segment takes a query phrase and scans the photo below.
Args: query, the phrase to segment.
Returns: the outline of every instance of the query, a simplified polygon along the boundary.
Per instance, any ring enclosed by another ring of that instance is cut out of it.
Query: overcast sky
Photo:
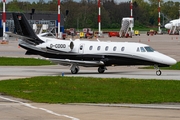
[[[127,2],[131,0],[129,0],[114,0],[117,2]],[[17,0],[20,1],[30,1],[28,2],[32,1],[33,3],[33,1],[38,2],[40,0]],[[180,2],[180,0],[164,0],[164,2],[170,1],[179,2]],[[6,2],[13,1],[11,0],[6,0]],[[82,0],[73,0],[78,2]],[[46,2],[51,0],[44,0]],[[149,0],[145,0],[147,1]],[[63,0],[61,0],[61,1],[62,1]]]

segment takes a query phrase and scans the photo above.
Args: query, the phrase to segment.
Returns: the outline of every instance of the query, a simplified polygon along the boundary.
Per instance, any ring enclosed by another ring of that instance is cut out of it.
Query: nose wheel
[[[162,73],[158,66],[156,65],[154,65],[154,67],[156,70],[156,75],[159,76],[162,74]]]
[[[156,73],[157,76],[160,76],[161,74],[161,70],[157,70]]]

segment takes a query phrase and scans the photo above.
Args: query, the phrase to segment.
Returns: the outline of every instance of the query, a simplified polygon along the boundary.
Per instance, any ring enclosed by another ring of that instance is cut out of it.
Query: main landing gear
[[[72,74],[77,74],[79,71],[79,66],[78,66],[75,64],[73,64],[70,69]]]
[[[160,76],[162,72],[161,71],[157,65],[154,65],[154,67],[156,70],[156,75],[159,76]]]
[[[78,73],[80,68],[78,68],[80,67],[75,64],[73,64],[73,66],[72,64],[70,69],[72,74],[77,74]],[[100,66],[98,69],[99,74],[100,73],[104,73],[106,69],[107,70],[108,69],[104,66]]]
[[[104,73],[105,69],[106,70],[108,69],[104,66],[100,66],[98,69],[99,74],[100,73]]]

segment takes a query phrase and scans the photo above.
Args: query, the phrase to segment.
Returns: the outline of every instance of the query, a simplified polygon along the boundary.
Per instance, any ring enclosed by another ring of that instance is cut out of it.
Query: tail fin
[[[37,44],[43,43],[45,41],[43,41],[40,39],[39,39],[30,25],[27,19],[23,13],[12,13],[12,14],[14,21],[15,29],[18,35],[26,37],[26,38],[30,38],[31,39],[26,39],[26,40],[34,43]]]

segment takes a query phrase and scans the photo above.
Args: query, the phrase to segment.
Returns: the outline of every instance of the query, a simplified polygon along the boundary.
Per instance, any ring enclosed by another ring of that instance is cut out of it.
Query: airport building
[[[57,28],[58,24],[57,17],[58,16],[56,12],[52,12],[34,13],[33,9],[32,12],[33,13],[24,13],[29,22],[32,27],[35,25],[40,26],[44,24],[48,26],[48,29],[55,28]],[[12,12],[6,12],[6,31],[10,31],[14,32],[14,23],[12,15]],[[3,36],[3,32],[2,11],[0,14],[1,21],[0,19],[0,36]],[[61,15],[61,32],[64,32],[64,17],[65,16]],[[36,31],[34,32],[38,32],[40,31]]]

